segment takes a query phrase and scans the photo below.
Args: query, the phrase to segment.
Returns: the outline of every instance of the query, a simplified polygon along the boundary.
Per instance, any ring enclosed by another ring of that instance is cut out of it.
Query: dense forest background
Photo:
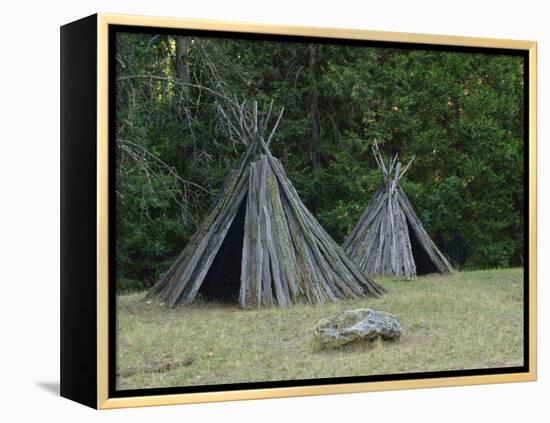
[[[381,179],[370,149],[375,138],[386,155],[399,153],[404,162],[416,154],[416,159],[401,184],[430,235],[457,268],[485,268],[523,265],[524,174],[523,169],[523,59],[517,56],[268,41],[119,33],[116,42],[116,136],[117,158],[116,191],[116,256],[117,290],[122,291],[149,288],[168,267],[187,242],[245,148],[230,136],[230,131],[217,106],[228,97],[250,102],[257,100],[262,110],[273,100],[273,109],[286,108],[271,146],[273,154],[278,157],[305,204],[337,242],[342,242],[356,223]]]

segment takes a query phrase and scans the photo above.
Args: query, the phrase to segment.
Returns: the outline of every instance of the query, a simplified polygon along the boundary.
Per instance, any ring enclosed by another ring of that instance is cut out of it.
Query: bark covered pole
[[[311,162],[315,189],[317,189],[319,184],[320,160],[321,128],[320,130],[320,114],[318,100],[318,92],[315,85],[316,83],[315,71],[319,52],[319,46],[312,44],[308,45],[308,65],[307,67],[310,78],[310,87],[309,99],[311,126],[311,137],[310,148]],[[320,195],[318,194],[313,196],[312,205],[312,211],[315,215],[318,211],[320,206],[319,201]]]

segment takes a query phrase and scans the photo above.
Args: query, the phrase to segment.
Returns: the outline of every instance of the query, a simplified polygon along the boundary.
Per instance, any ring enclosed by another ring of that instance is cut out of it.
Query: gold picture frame
[[[95,225],[96,231],[95,296],[96,340],[95,367],[96,373],[95,400],[80,400],[73,395],[68,387],[62,395],[101,409],[224,401],[362,392],[516,382],[535,381],[537,377],[537,326],[536,311],[537,267],[536,263],[537,237],[537,43],[533,41],[524,41],[456,36],[374,31],[355,29],[322,28],[303,26],[272,25],[205,20],[104,14],[97,14],[95,20],[97,41],[96,62],[97,91],[96,104],[96,196]],[[528,345],[528,372],[397,380],[323,385],[276,387],[271,388],[135,396],[129,397],[109,397],[109,269],[108,265],[109,245],[109,27],[115,25],[145,27],[150,28],[202,30],[354,40],[362,40],[418,44],[522,50],[528,54],[529,136],[529,176],[528,285]]]

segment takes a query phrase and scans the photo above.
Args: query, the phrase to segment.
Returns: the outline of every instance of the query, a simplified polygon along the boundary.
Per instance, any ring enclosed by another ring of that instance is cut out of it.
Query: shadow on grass
[[[349,354],[366,352],[378,349],[385,349],[402,345],[407,342],[407,337],[401,337],[401,338],[390,340],[383,340],[379,338],[376,338],[372,340],[356,340],[340,346],[330,347],[327,346],[323,347],[317,340],[313,339],[311,343],[312,351],[315,354],[327,354],[329,355],[335,353],[351,353]]]

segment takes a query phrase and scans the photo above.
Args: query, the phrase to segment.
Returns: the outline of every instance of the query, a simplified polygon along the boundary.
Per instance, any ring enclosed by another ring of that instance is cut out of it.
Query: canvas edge
[[[60,130],[60,274],[59,369],[60,382],[59,391],[60,396],[90,407],[96,408],[97,378],[97,359],[95,347],[97,340],[96,325],[97,299],[95,293],[97,278],[95,270],[96,256],[96,196],[95,173],[97,168],[95,150],[97,137],[96,130],[96,93],[97,89],[96,58],[96,15],[91,15],[60,27],[60,106],[59,110]]]
[[[537,380],[536,280],[537,264],[537,146],[537,43],[533,41],[376,31],[369,30],[259,24],[237,22],[128,15],[97,14],[98,36],[97,129],[97,338],[97,408],[101,409],[197,403],[351,393],[408,389],[414,389],[533,381]],[[259,389],[233,391],[110,398],[108,393],[108,229],[108,25],[123,25],[165,28],[180,28],[283,35],[308,36],[349,39],[457,46],[527,50],[529,54],[529,251],[529,371],[520,373],[390,381]]]

